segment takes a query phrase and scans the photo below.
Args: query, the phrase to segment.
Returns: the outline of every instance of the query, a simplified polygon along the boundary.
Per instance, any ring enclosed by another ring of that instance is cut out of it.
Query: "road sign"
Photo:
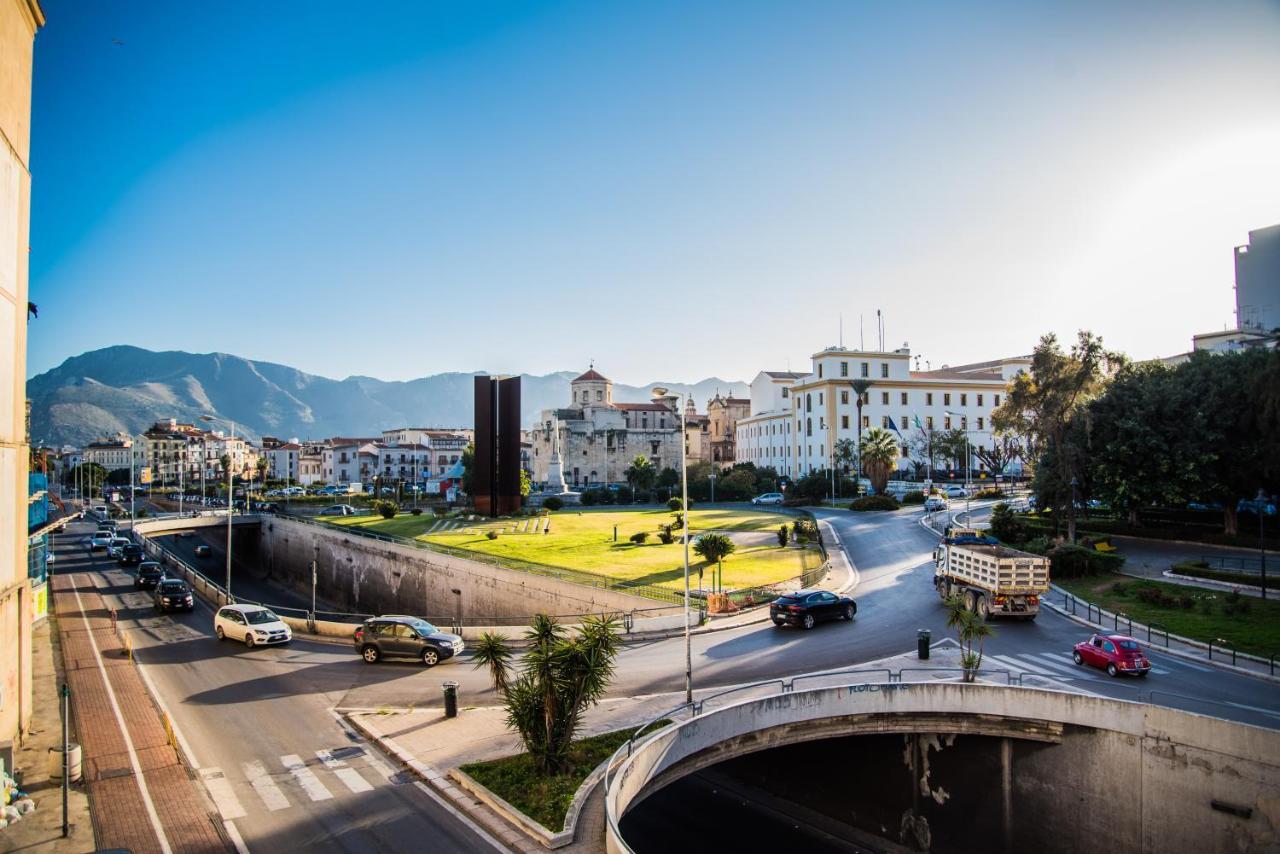
[[[150,467],[142,467],[140,471],[139,483],[146,485],[151,483],[151,471]]]

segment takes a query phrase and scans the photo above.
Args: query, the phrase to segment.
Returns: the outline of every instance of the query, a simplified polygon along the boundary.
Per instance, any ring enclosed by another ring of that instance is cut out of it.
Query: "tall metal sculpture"
[[[490,516],[508,515],[520,509],[520,377],[476,376],[475,381],[475,457],[473,499],[477,511]]]

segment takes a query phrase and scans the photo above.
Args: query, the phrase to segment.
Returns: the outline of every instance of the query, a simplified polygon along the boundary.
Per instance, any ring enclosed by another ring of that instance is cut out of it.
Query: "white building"
[[[85,463],[90,463],[100,465],[108,472],[119,470],[128,470],[132,462],[132,439],[126,438],[107,439],[91,442],[84,448],[81,457]]]
[[[286,481],[291,484],[299,483],[300,468],[299,464],[302,446],[294,441],[282,442],[263,437],[262,455],[268,460],[267,475],[268,479]]]
[[[857,442],[859,431],[857,396],[851,383],[860,380],[869,383],[862,400],[861,430],[879,427],[892,431],[900,444],[899,470],[911,470],[909,446],[912,438],[931,430],[964,429],[974,447],[992,446],[991,412],[1000,405],[1008,381],[1031,365],[1030,357],[1020,357],[926,371],[911,371],[910,352],[906,347],[890,352],[852,350],[833,347],[812,355],[812,370],[803,376],[787,372],[761,372],[751,384],[751,415],[737,422],[738,461],[771,468],[793,478],[833,466],[833,445],[845,438]],[[970,463],[973,473],[983,470],[976,458]]]

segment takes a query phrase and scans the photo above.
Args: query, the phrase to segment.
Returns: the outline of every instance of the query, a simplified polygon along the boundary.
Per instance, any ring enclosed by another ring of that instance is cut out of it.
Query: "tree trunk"
[[[1069,506],[1067,525],[1067,536],[1068,542],[1074,544],[1076,541],[1076,509],[1073,501]]]
[[[1239,533],[1238,524],[1238,513],[1236,507],[1228,501],[1224,509],[1224,533],[1228,535],[1236,535]]]

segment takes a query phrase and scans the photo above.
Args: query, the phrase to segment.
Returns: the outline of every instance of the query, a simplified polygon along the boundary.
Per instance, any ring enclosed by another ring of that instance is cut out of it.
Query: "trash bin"
[[[927,660],[930,656],[931,631],[927,629],[918,629],[917,636],[917,652],[919,660]]]
[[[457,694],[459,683],[455,681],[445,681],[442,687],[444,700],[445,718],[453,718],[458,715]]]
[[[69,776],[70,782],[77,782],[81,780],[82,772],[82,748],[78,743],[70,742],[67,752]],[[60,745],[48,749],[48,779],[61,781],[63,770],[63,751]]]

